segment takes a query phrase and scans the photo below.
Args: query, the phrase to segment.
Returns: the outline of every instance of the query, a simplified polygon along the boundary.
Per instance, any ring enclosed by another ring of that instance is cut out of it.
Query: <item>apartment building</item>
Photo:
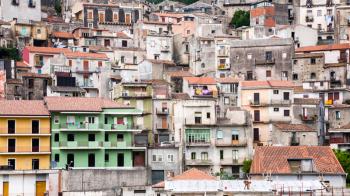
[[[252,116],[253,136],[253,141],[255,145],[272,145],[272,127],[273,123],[280,122],[291,123],[293,119],[292,107],[293,101],[293,90],[294,84],[289,81],[276,81],[271,80],[267,81],[244,81],[240,83],[240,98],[239,106],[249,111],[250,115]]]
[[[348,105],[338,104],[340,105],[335,105],[331,106],[328,110],[328,126],[327,135],[329,138],[329,142],[331,147],[336,149],[345,150],[349,150],[349,127],[349,117],[350,113],[349,109],[350,107]]]
[[[51,139],[53,168],[123,168],[144,167],[146,158],[145,148],[135,146],[134,139],[134,134],[142,131],[134,124],[134,116],[141,114],[141,112],[129,106],[122,105],[112,101],[100,98],[57,97],[46,97],[45,101],[51,114],[52,135]]]
[[[5,0],[7,1],[2,1],[0,7],[0,19],[3,20],[8,21],[17,20],[20,22],[41,21],[41,1],[39,0]]]
[[[337,43],[349,43],[349,30],[350,22],[349,18],[350,16],[349,12],[350,10],[349,1],[347,1],[341,5],[335,7],[335,11],[334,30],[334,38],[335,38],[334,42]]]

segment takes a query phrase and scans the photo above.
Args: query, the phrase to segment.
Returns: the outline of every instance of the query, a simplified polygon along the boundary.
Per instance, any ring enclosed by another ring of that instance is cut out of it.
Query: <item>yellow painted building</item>
[[[51,152],[50,145],[50,118],[49,113],[45,106],[43,101],[21,100],[22,101],[14,100],[5,100],[0,102],[0,166],[7,167],[17,170],[25,170],[50,169],[50,156]]]

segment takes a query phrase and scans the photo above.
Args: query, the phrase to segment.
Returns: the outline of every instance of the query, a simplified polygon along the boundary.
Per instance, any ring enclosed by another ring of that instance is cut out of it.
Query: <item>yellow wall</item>
[[[41,118],[15,118],[0,118],[0,134],[8,134],[7,125],[7,120],[16,120],[16,127],[15,134],[7,135],[0,135],[0,165],[7,165],[8,158],[12,158],[16,159],[16,170],[28,170],[32,169],[32,159],[39,159],[39,165],[40,169],[50,169],[50,156],[49,152],[51,151],[50,144],[50,135],[41,135],[44,134],[50,134],[50,121],[49,117]],[[32,152],[32,138],[38,138],[39,140],[40,152],[44,152],[47,154],[40,154],[37,152]],[[9,154],[7,144],[9,139],[16,139],[16,153]],[[32,135],[32,120],[39,120],[39,134]],[[30,134],[25,136],[16,136],[16,134]],[[17,153],[21,153],[26,151],[26,154],[15,154]]]
[[[8,159],[16,159],[16,170],[31,170],[32,168],[32,159],[39,159],[39,169],[50,169],[50,155],[0,155],[0,165],[7,165],[8,163],[7,164]]]

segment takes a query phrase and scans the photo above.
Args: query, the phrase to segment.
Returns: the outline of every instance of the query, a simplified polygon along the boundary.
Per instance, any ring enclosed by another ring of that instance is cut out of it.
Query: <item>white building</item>
[[[31,21],[41,21],[41,1],[39,0],[2,0],[0,4],[0,20],[11,21],[15,19],[19,22],[27,22],[27,23]]]

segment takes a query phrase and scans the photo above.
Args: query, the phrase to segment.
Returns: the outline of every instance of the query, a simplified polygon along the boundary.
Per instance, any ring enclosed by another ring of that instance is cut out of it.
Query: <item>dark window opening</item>
[[[34,134],[38,134],[39,132],[39,120],[33,120],[32,123],[32,133]]]

